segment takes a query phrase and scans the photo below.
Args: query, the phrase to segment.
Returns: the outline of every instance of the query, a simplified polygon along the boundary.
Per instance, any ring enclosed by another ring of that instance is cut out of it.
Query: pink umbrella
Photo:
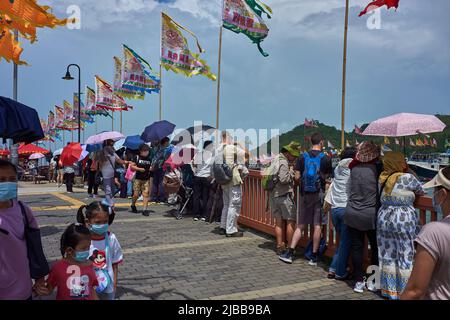
[[[39,153],[34,153],[30,155],[29,158],[30,160],[34,160],[44,158],[45,156],[43,154]]]
[[[445,129],[446,125],[435,116],[433,115],[406,113],[400,113],[379,119],[369,124],[362,134],[370,136],[378,136],[399,137],[410,136],[418,134],[426,134],[430,133],[441,132]]]
[[[100,144],[107,140],[110,140],[117,141],[122,139],[125,138],[124,135],[119,132],[114,131],[110,131],[108,132],[103,132],[99,134],[90,137],[86,140],[86,144],[92,145],[95,144]]]

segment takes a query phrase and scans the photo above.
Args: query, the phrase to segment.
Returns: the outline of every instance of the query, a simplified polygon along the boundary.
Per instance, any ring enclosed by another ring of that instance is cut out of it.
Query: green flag
[[[269,19],[271,17],[272,11],[270,7],[258,0],[223,0],[223,14],[222,18],[223,22],[223,27],[236,33],[242,33],[252,40],[252,42],[257,44],[258,49],[263,56],[267,57],[269,55],[261,48],[260,44],[268,35],[269,29],[262,18],[262,14],[265,13]]]

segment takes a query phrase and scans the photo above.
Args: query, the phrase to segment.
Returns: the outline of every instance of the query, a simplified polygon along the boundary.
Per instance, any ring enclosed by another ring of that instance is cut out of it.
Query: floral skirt
[[[380,283],[382,296],[392,299],[398,299],[406,286],[412,270],[415,251],[414,240],[420,230],[418,216],[414,208],[409,206],[382,206],[378,214],[377,229],[377,236],[380,270]]]

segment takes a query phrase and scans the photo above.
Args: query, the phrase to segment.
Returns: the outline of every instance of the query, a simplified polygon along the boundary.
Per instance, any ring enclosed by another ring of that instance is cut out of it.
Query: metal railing
[[[275,220],[270,211],[267,204],[268,198],[267,192],[262,187],[261,181],[262,179],[261,172],[256,170],[250,170],[249,176],[245,180],[243,187],[243,200],[241,213],[239,219],[239,223],[251,228],[271,235],[275,235]],[[415,203],[415,207],[418,211],[421,225],[431,221],[437,221],[438,218],[436,213],[433,209],[431,197],[419,197]],[[339,238],[335,232],[331,219],[331,214],[327,215],[328,222],[323,228],[323,234],[328,246],[325,255],[331,257],[334,255],[335,249],[339,242]],[[307,246],[308,237],[303,237],[298,246],[303,247]],[[299,195],[297,191],[297,206],[299,202]],[[312,232],[310,228],[309,233]]]

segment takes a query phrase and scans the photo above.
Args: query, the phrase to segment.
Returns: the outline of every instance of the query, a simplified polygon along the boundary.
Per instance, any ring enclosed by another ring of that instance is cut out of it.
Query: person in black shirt
[[[152,161],[150,154],[150,147],[146,144],[142,144],[139,148],[139,154],[133,159],[133,163],[131,169],[136,172],[135,179],[133,185],[133,197],[132,201],[131,210],[133,213],[137,213],[136,203],[139,196],[142,192],[144,209],[143,214],[145,216],[149,216],[148,203],[149,199],[150,187],[150,183],[151,173],[150,169]]]
[[[324,140],[323,135],[317,132],[311,136],[311,141],[313,145],[311,150],[300,155],[294,167],[295,177],[295,181],[300,184],[300,189],[301,193],[300,197],[299,210],[297,217],[297,228],[293,236],[291,247],[285,253],[280,256],[280,260],[288,263],[292,263],[293,253],[302,236],[302,230],[306,231],[307,225],[314,225],[313,245],[312,256],[309,262],[310,265],[317,265],[317,254],[320,242],[322,230],[322,208],[325,191],[329,185],[333,170],[331,160],[327,155],[322,152]],[[307,180],[312,175],[305,172],[305,162],[310,169],[320,157],[320,165],[316,173],[317,181]]]

